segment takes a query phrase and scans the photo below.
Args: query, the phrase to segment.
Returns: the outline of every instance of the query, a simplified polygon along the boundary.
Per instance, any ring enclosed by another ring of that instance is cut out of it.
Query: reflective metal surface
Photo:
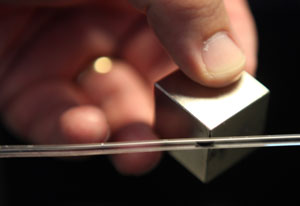
[[[269,90],[261,84],[250,75],[244,72],[240,80],[236,83],[228,87],[219,89],[208,88],[191,81],[182,73],[179,70],[156,84],[156,124],[156,131],[163,137],[177,138],[184,137],[207,137],[230,136],[253,135],[261,134],[263,131],[267,107]],[[201,180],[206,182],[211,180],[224,171],[251,151],[246,149],[236,150],[208,150],[186,151],[172,152],[171,154],[181,163]]]

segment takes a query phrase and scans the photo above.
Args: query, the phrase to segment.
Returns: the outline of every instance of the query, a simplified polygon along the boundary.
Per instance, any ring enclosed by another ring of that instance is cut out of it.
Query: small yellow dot
[[[94,71],[98,73],[105,74],[111,71],[112,67],[112,62],[110,58],[106,57],[98,57],[100,58],[96,59],[93,65],[93,67]]]

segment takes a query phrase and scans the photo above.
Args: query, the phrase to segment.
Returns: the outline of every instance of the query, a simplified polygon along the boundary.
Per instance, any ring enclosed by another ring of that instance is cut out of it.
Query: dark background
[[[103,156],[90,158],[85,160],[69,161],[49,158],[41,159],[6,159],[0,161],[0,206],[22,204],[55,205],[59,203],[70,205],[150,205],[154,204],[197,205],[264,205],[276,203],[286,204],[297,203],[300,199],[299,195],[300,177],[300,149],[296,147],[289,147],[285,148],[267,148],[258,150],[218,178],[209,184],[203,184],[190,174],[180,165],[166,154],[159,167],[149,174],[142,177],[127,177],[121,176],[114,171],[107,158]],[[300,15],[300,2],[293,0],[288,1],[278,0],[266,1],[258,0],[250,2],[258,27],[260,43],[259,62],[257,78],[271,90],[271,95],[266,130],[266,134],[300,133],[300,124],[298,120],[300,116],[299,84],[300,80],[298,74],[299,67],[300,35],[299,25]],[[10,138],[4,128],[1,128],[2,141],[6,143],[16,143],[16,139]]]

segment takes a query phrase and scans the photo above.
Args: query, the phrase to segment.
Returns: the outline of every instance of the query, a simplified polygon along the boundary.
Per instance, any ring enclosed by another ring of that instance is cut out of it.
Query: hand
[[[153,124],[153,83],[179,67],[193,80],[210,87],[220,87],[231,83],[237,79],[244,68],[253,75],[256,64],[256,38],[254,25],[245,0],[227,0],[224,5],[221,0],[131,0],[130,4],[123,0],[114,1],[50,0],[33,0],[29,1],[15,0],[0,0],[0,107],[4,121],[14,132],[32,142],[40,144],[61,143],[83,143],[108,141],[123,141],[141,139],[157,139],[151,128]],[[126,174],[142,174],[155,166],[160,158],[160,153],[114,155],[111,160],[119,171]],[[111,71],[103,75],[88,68],[92,60],[100,56],[108,56],[112,59],[99,59],[109,64]],[[147,19],[156,34],[148,27]]]

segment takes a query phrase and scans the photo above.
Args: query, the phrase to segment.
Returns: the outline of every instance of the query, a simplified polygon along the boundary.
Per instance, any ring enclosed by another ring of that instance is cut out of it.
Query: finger
[[[135,68],[140,71],[144,78],[150,82],[154,83],[158,81],[170,73],[177,69],[177,67],[171,59],[165,50],[160,44],[157,38],[151,29],[144,24],[141,29],[132,36],[130,38],[127,45],[125,45],[122,51],[121,56]]]
[[[150,171],[156,166],[159,161],[161,157],[161,153],[157,152],[150,153],[133,153],[113,155],[110,157],[113,163],[117,170],[123,174],[128,175],[138,175],[143,174]],[[141,123],[134,123],[136,124],[131,124],[121,129],[113,135],[112,139],[117,142],[121,141],[134,141],[149,140],[153,140],[158,139],[149,125]]]
[[[6,124],[14,131],[18,134],[24,136],[28,140],[34,143],[42,144],[65,143],[76,143],[99,142],[105,141],[109,133],[109,130],[104,113],[96,107],[86,105],[87,101],[83,94],[72,85],[69,83],[58,81],[48,81],[34,87],[15,99],[10,105],[5,108],[4,113],[4,119]]]
[[[117,18],[113,18],[111,14],[103,13],[99,13],[98,9],[88,7],[80,10],[67,10],[61,11],[65,15],[57,21],[53,20],[51,23],[44,26],[44,32],[33,35],[29,45],[24,45],[16,55],[12,57],[13,63],[8,65],[8,68],[0,68],[7,71],[0,81],[0,106],[10,101],[13,97],[18,95],[25,88],[33,82],[40,81],[52,77],[63,79],[74,79],[83,68],[87,62],[94,57],[103,54],[109,55],[115,51],[116,43],[120,37],[128,28],[133,17],[126,14],[119,14],[125,19],[121,25]]]
[[[150,129],[152,127],[154,119],[154,109],[152,93],[152,85],[146,83],[142,77],[129,65],[123,62],[117,61],[112,61],[107,58],[99,58],[92,67],[92,69],[80,77],[80,84],[83,89],[95,103],[101,107],[105,113],[113,135],[112,141],[125,141],[131,138],[134,140],[141,139],[157,139],[157,138]],[[144,153],[140,154],[122,155],[115,156],[113,161],[121,172],[139,174],[150,170],[158,162],[160,154],[158,153]],[[123,167],[127,164],[131,165],[132,170]],[[144,164],[140,165],[141,161]],[[145,125],[142,127],[139,125]]]
[[[191,0],[187,1],[175,0],[131,0],[134,6],[146,12],[149,22],[163,44],[179,67],[192,79],[206,85],[215,87],[225,85],[230,83],[238,78],[245,65],[245,57],[235,40],[232,34],[228,17],[222,0]]]
[[[64,142],[73,143],[83,143],[102,142],[106,141],[109,137],[110,133],[109,126],[106,119],[104,112],[99,108],[95,106],[91,105],[82,105],[75,107],[69,108],[68,110],[64,111],[59,120],[60,126],[63,136],[66,141]]]
[[[79,80],[79,83],[82,88],[92,100],[102,108],[105,112],[112,131],[113,133],[126,125],[136,122],[143,122],[149,125],[152,125],[154,120],[154,115],[153,113],[154,109],[152,93],[152,85],[146,83],[132,67],[125,63],[120,61],[112,61],[106,57],[101,57],[95,61],[90,70],[82,74]],[[105,70],[107,66],[110,69]]]
[[[8,68],[3,68],[8,71],[2,78],[0,82],[0,100],[3,111],[6,111],[6,115],[7,123],[20,134],[24,136],[29,136],[35,142],[42,143],[69,142],[102,141],[107,125],[102,111],[94,112],[81,107],[76,95],[66,98],[71,94],[76,94],[77,92],[69,92],[77,89],[67,86],[62,86],[58,87],[53,83],[49,84],[45,82],[56,80],[60,82],[71,82],[76,76],[85,63],[92,57],[104,53],[109,54],[113,51],[116,40],[127,28],[132,16],[124,15],[124,20],[123,24],[118,26],[116,18],[110,18],[110,14],[105,13],[99,14],[98,10],[91,8],[86,8],[77,13],[76,10],[64,10],[64,17],[58,21],[44,27],[47,32],[43,32],[38,35],[24,48],[19,53],[17,57],[14,57],[14,64]],[[81,114],[93,113],[98,115],[101,132],[97,130],[94,126],[89,129],[88,125],[96,125],[92,123],[85,125],[86,130],[78,125],[81,121],[85,122],[85,118],[92,117],[91,115],[81,115]],[[90,131],[89,135],[85,136],[83,131]],[[12,105],[15,105],[14,108],[7,109]],[[35,122],[33,126],[29,125],[31,122]],[[35,105],[31,107],[21,105]],[[79,133],[78,137],[74,134]]]
[[[257,62],[257,34],[253,17],[248,6],[247,1],[243,0],[225,0],[225,5],[228,12],[229,17],[232,23],[232,27],[236,37],[239,41],[242,48],[247,58],[245,69],[247,72],[253,75],[255,74]]]

